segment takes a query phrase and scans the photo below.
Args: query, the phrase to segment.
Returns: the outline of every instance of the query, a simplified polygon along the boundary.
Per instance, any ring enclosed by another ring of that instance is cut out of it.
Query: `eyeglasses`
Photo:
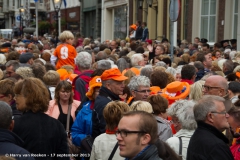
[[[219,89],[220,88],[221,90],[221,87],[214,87],[203,85],[202,88],[207,91],[211,90],[212,89]]]
[[[144,134],[147,132],[141,131],[135,131],[121,130],[117,130],[115,133],[115,134],[117,137],[119,133],[121,137],[127,137],[128,134],[141,134],[139,133]]]
[[[28,50],[32,50],[32,48],[28,48]]]
[[[136,92],[143,93],[150,93],[152,91],[150,90],[135,90]]]
[[[225,111],[219,112],[213,111],[210,113],[221,114],[222,114],[226,116],[228,113]]]

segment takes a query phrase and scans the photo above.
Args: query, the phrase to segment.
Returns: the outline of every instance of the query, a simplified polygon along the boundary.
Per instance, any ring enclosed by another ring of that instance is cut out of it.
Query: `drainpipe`
[[[101,42],[105,41],[104,30],[105,19],[104,16],[104,0],[102,0],[101,14],[101,20],[102,18],[101,25]]]

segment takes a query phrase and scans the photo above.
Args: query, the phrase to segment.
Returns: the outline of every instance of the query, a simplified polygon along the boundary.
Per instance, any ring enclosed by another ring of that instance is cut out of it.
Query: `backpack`
[[[87,75],[89,74],[85,72],[81,74],[73,79],[72,86],[73,91],[74,93],[74,97],[72,97],[76,100],[82,101],[83,98],[86,97],[85,95],[88,90],[89,84],[89,82],[91,79],[90,75]],[[77,80],[81,80],[80,81],[81,86],[76,86],[76,82]],[[83,88],[81,87],[84,86]],[[92,73],[88,73],[90,74]]]

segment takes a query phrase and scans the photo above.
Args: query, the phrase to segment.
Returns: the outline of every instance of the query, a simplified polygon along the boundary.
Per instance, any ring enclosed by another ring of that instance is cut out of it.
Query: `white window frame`
[[[200,31],[200,36],[201,38],[205,38],[208,39],[209,42],[207,43],[212,42],[209,38],[210,28],[210,17],[216,16],[215,17],[215,27],[214,31],[215,30],[214,34],[214,38],[213,42],[217,41],[216,40],[216,36],[217,20],[217,16],[218,6],[217,8],[218,4],[218,0],[214,0],[216,1],[216,10],[215,14],[211,14],[210,11],[211,7],[210,5],[213,0],[209,0],[208,11],[208,15],[202,15],[202,13],[203,1],[201,1],[200,17],[200,28],[199,33]],[[207,33],[208,37],[202,37],[201,29],[202,23],[202,17],[208,17],[208,25],[207,29],[208,27]]]

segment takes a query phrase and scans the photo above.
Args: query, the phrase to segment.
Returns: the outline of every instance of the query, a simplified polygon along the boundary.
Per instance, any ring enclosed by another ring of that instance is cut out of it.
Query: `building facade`
[[[102,22],[101,39],[104,40],[109,40],[116,39],[121,38],[119,39],[124,39],[128,36],[129,24],[129,5],[128,0],[102,0]]]
[[[36,10],[36,4],[34,0],[0,0],[0,5],[2,5],[1,9],[0,10],[0,22],[3,18],[5,22],[5,24],[4,28],[12,28],[13,26],[20,27],[21,27],[21,22],[23,26],[28,27],[32,25],[36,24],[36,13],[35,8]],[[46,19],[46,9],[43,0],[39,0],[38,3],[38,18],[40,21]],[[22,13],[21,11],[20,9],[22,9]]]
[[[218,42],[224,39],[240,39],[239,23],[240,13],[239,9],[240,7],[239,0],[181,0],[180,4],[181,8],[179,16],[177,22],[177,38],[181,40],[185,39],[190,42],[193,42],[194,38],[197,37],[209,39],[208,40],[211,45],[215,42]],[[133,17],[129,19],[130,24],[135,23],[136,20],[139,20],[147,22],[149,30],[149,38],[161,40],[162,38],[166,38],[170,39],[170,32],[171,22],[169,18],[169,8],[170,0],[153,0],[150,7],[147,0],[129,0],[130,10],[130,14]]]
[[[73,32],[73,33],[80,32],[80,4],[79,0],[66,0],[66,5],[62,2],[60,10],[60,15],[59,13],[61,27],[60,30],[60,31],[65,30],[69,30]],[[56,26],[56,17],[58,17],[56,12],[55,12],[52,0],[49,0],[49,4],[48,17],[51,24],[53,24],[54,29]]]

